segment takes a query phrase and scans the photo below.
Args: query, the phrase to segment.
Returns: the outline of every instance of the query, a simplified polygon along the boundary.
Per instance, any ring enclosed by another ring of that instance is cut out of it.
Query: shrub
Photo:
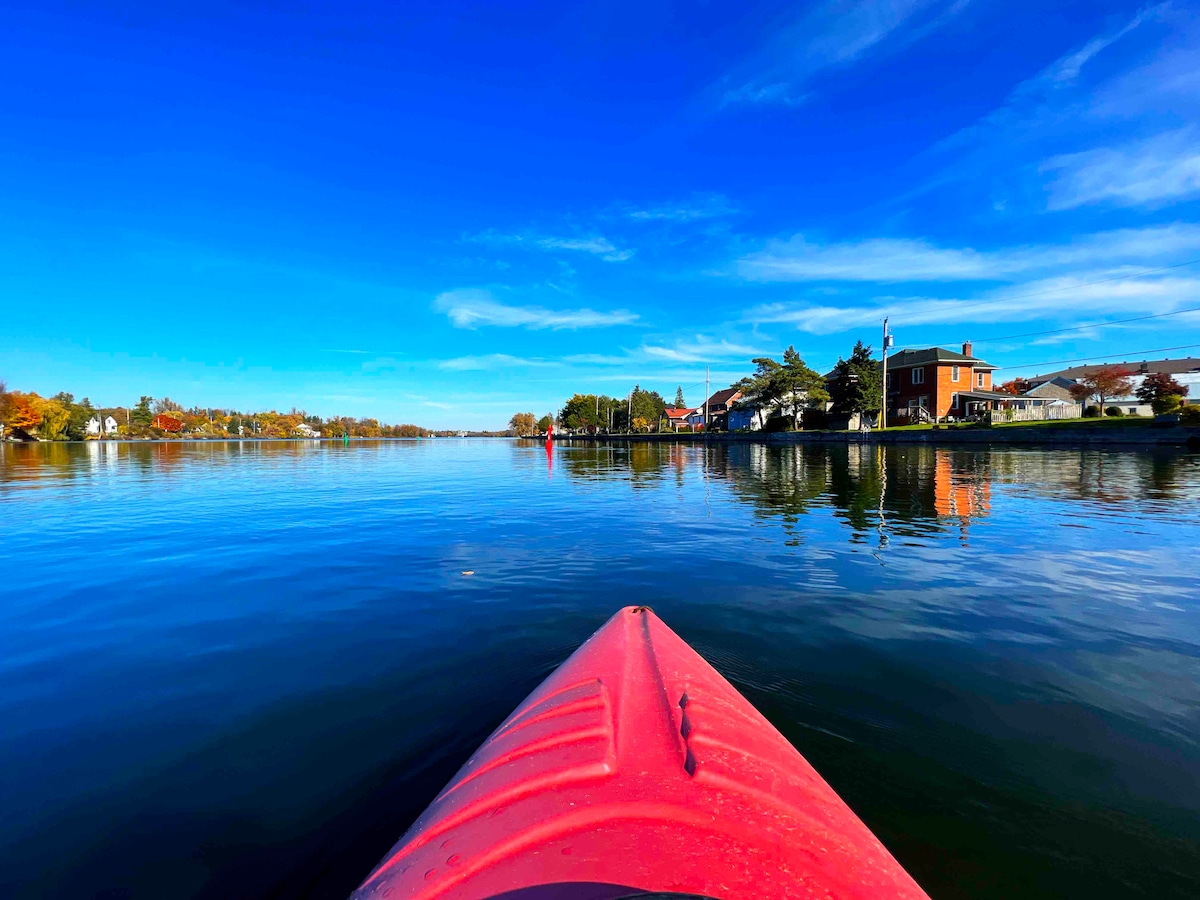
[[[1101,414],[1098,406],[1094,405],[1088,405],[1083,412],[1083,418],[1099,418]]]
[[[1178,412],[1180,423],[1192,426],[1200,426],[1200,405],[1187,405],[1179,408]]]
[[[791,431],[793,428],[793,423],[791,419],[783,416],[772,416],[764,423],[762,431],[765,433],[777,433]]]
[[[1117,407],[1108,407],[1105,411],[1105,415],[1111,417],[1123,417],[1125,414],[1123,410]]]
[[[1156,415],[1164,415],[1177,412],[1181,406],[1181,399],[1178,395],[1170,394],[1152,401],[1152,408]]]

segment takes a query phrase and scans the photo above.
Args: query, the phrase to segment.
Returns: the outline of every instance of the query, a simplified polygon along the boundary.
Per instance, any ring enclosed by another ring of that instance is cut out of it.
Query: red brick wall
[[[991,371],[982,372],[984,379],[982,386],[978,384],[974,371],[969,365],[959,365],[959,380],[953,381],[953,364],[930,364],[925,366],[896,370],[888,374],[893,375],[893,387],[889,394],[889,401],[892,411],[906,407],[910,399],[927,398],[926,408],[932,413],[939,417],[965,412],[962,402],[957,409],[952,406],[953,397],[956,392],[975,390],[992,390]],[[924,372],[924,383],[913,386],[911,372],[918,368]]]

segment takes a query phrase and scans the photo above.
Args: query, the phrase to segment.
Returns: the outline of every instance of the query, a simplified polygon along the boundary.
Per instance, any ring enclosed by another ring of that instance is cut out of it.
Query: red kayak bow
[[[353,896],[357,898],[493,898],[507,900],[607,900],[667,893],[714,898],[929,898],[892,856],[788,741],[730,684],[646,607],[627,607],[614,616],[541,684],[476,752]]]

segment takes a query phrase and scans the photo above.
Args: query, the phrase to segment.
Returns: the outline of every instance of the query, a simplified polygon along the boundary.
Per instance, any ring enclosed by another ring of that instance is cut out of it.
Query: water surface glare
[[[346,897],[485,737],[538,682],[622,604],[647,603],[739,688],[796,745],[934,898],[1200,897],[1200,454],[1072,450],[652,445],[556,447],[503,440],[0,445],[0,897]]]

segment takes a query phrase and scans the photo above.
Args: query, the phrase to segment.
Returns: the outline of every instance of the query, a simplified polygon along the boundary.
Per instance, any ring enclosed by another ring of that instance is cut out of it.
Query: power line
[[[1089,329],[1130,323],[1166,317],[1192,312],[1200,312],[1200,307],[1194,307],[1160,314],[1149,315],[1126,319],[1088,324],[1053,330],[1011,335],[976,340],[972,342],[983,344],[1025,337],[1050,335]]]
[[[1062,360],[1012,364],[1003,367],[997,366],[997,370],[1002,369],[1025,368],[1036,366],[1062,365],[1073,363],[1087,362],[1093,360],[1109,358],[1120,355],[1129,356],[1144,356],[1150,354],[1200,348],[1200,344],[1195,344],[1172,347],[1133,351],[1118,351],[1111,353],[1088,357]]]

